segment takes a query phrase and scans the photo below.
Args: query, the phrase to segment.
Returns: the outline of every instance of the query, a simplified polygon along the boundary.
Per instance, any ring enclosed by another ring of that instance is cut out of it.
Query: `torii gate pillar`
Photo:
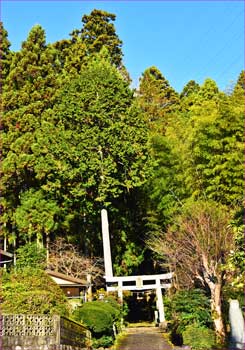
[[[157,279],[156,282],[157,286],[156,290],[157,300],[157,307],[159,315],[159,323],[162,324],[165,322],[165,317],[164,306],[163,302],[162,291],[160,281],[160,279]]]
[[[104,258],[105,274],[105,278],[108,278],[113,276],[112,264],[111,253],[110,243],[109,230],[108,218],[107,211],[106,209],[102,209],[101,214],[102,228],[103,248]]]

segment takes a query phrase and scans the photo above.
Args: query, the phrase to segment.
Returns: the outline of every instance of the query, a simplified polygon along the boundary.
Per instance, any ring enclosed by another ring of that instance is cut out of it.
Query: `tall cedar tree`
[[[8,75],[12,56],[10,49],[10,43],[8,39],[8,34],[4,27],[2,22],[0,22],[0,130],[2,130],[2,123],[3,105],[3,101],[2,97],[3,93],[3,85],[5,84],[7,75]],[[0,146],[1,144],[0,153],[0,161],[2,161],[2,149],[1,138],[0,140]],[[0,169],[0,176],[2,175]]]
[[[88,55],[99,53],[103,46],[107,48],[111,58],[111,63],[116,65],[119,68],[122,64],[122,52],[121,48],[122,46],[122,42],[116,33],[114,24],[113,23],[117,17],[113,14],[105,11],[94,9],[90,15],[84,15],[82,18],[83,27],[81,31],[81,38],[85,44]],[[73,32],[77,34],[77,31]]]
[[[38,174],[40,167],[41,158],[37,156],[36,151],[43,142],[43,138],[40,134],[40,130],[44,117],[44,112],[52,108],[54,103],[56,90],[58,87],[58,82],[55,71],[55,54],[54,50],[46,45],[45,40],[45,31],[38,25],[32,28],[27,39],[22,45],[22,49],[14,55],[8,76],[4,85],[2,98],[3,108],[1,137],[2,143],[2,173],[0,187],[2,196],[1,203],[4,213],[1,217],[1,222],[3,226],[5,233],[8,237],[16,232],[30,235],[32,231],[39,231],[43,224],[38,221],[47,222],[53,218],[51,218],[50,204],[44,204],[40,206],[40,200],[45,202],[48,201],[49,193],[43,193],[41,188],[42,182],[41,176]],[[16,214],[19,210],[22,213],[19,220]],[[24,232],[22,227],[25,220],[28,227],[25,227]],[[33,214],[37,219],[32,221]],[[51,207],[55,207],[53,201]],[[50,222],[48,225],[50,229]]]
[[[73,75],[80,72],[83,66],[87,65],[91,57],[99,53],[104,48],[106,48],[112,64],[114,64],[123,71],[126,71],[122,64],[122,58],[123,54],[121,49],[122,45],[122,42],[117,35],[115,27],[113,23],[117,17],[113,14],[105,11],[95,9],[88,15],[84,15],[82,18],[83,27],[80,29],[74,29],[70,35],[72,39],[61,40],[53,44],[59,53],[59,57],[60,63],[66,73]]]
[[[181,104],[180,102],[180,108],[182,112],[183,113],[187,111],[189,111],[189,109],[195,102],[195,98],[200,88],[199,84],[194,81],[195,80],[190,80],[184,87],[180,95]]]
[[[141,186],[147,179],[150,161],[147,143],[148,137],[145,124],[139,111],[133,103],[133,94],[128,85],[116,68],[111,65],[101,52],[98,59],[94,59],[89,65],[81,70],[79,77],[66,84],[62,90],[52,113],[54,120],[54,125],[47,126],[53,136],[49,139],[49,143],[39,147],[39,152],[43,153],[48,146],[47,160],[49,164],[54,163],[55,167],[46,174],[48,180],[43,188],[57,199],[60,204],[63,216],[61,225],[63,232],[66,236],[73,236],[73,240],[82,240],[82,247],[92,255],[101,250],[100,233],[100,210],[102,206],[108,206],[111,213],[111,204],[114,199],[119,198],[123,193],[132,191],[136,187]]]
[[[11,63],[11,59],[12,55],[10,49],[10,45],[11,45],[8,39],[8,33],[5,29],[2,22],[0,22],[0,92],[2,96],[2,90],[4,82],[9,72],[10,65]]]
[[[155,67],[151,67],[146,69],[141,78],[140,83],[139,90],[137,94],[139,103],[144,113],[145,119],[148,124],[150,128],[154,130],[159,128],[159,131],[164,130],[165,126],[167,122],[166,115],[175,109],[178,102],[178,95],[170,85],[168,81],[164,77],[160,71]]]
[[[200,88],[199,84],[194,81],[195,80],[190,80],[184,87],[181,93],[180,94],[180,98],[188,97],[189,96],[193,94],[198,92]]]

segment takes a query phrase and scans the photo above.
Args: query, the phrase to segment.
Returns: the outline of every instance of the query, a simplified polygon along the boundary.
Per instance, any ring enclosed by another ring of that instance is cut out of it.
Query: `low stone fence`
[[[90,333],[86,328],[81,325],[66,318],[58,316],[42,315],[0,315],[0,350],[88,350],[91,337]]]

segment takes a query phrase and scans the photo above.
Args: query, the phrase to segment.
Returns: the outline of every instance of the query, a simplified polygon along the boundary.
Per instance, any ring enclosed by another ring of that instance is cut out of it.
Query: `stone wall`
[[[83,350],[88,349],[91,336],[89,331],[81,325],[66,318],[58,316],[42,315],[2,315],[0,318],[0,335],[1,339],[0,346],[0,350],[78,350]]]

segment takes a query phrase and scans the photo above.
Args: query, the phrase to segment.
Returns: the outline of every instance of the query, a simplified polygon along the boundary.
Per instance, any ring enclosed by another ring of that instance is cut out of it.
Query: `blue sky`
[[[94,8],[102,9],[117,15],[115,23],[116,31],[123,43],[124,62],[133,81],[133,86],[137,86],[139,78],[145,69],[153,65],[157,67],[177,91],[181,91],[183,87],[192,78],[201,84],[208,76],[217,82],[219,88],[223,90],[236,80],[240,72],[244,67],[244,1],[227,1],[223,0],[217,1],[145,1],[141,0],[135,1],[129,0],[93,1],[89,0],[65,1],[39,1],[1,0],[1,19],[9,34],[9,38],[13,50],[19,50],[33,25],[41,24],[46,32],[47,42],[53,42],[60,39],[68,38],[71,31],[76,28],[81,28],[81,19],[84,14],[89,14]]]

